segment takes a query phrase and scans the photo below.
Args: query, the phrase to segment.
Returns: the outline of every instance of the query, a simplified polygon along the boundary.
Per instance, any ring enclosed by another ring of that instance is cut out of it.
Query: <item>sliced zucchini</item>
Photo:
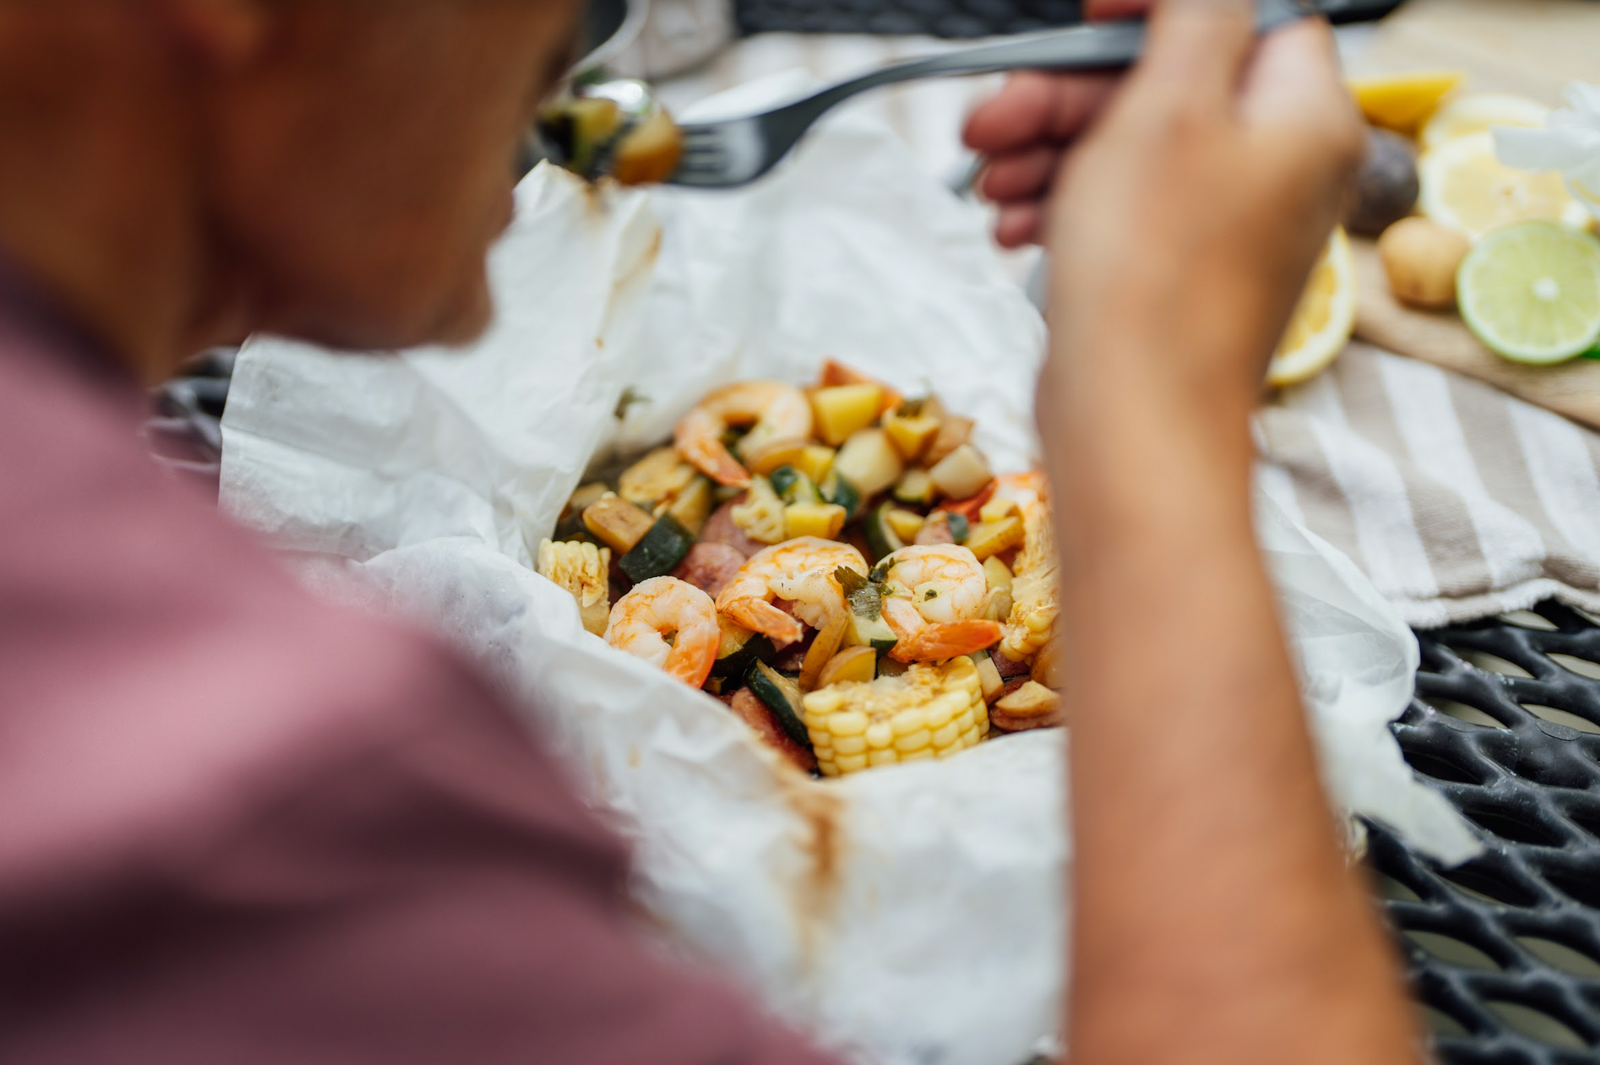
[[[811,742],[803,717],[802,693],[798,684],[764,662],[755,661],[746,675],[746,684],[772,711],[779,724],[790,738],[807,749],[811,749]]]
[[[842,476],[836,471],[831,471],[821,483],[820,492],[822,500],[830,504],[843,507],[847,515],[847,520],[853,520],[859,513],[864,502],[862,494],[846,477]]]
[[[874,618],[852,613],[850,627],[847,631],[845,642],[849,645],[863,645],[872,647],[878,653],[884,653],[893,648],[898,641],[893,631],[880,615]]]
[[[958,544],[964,544],[968,540],[970,532],[970,524],[965,515],[949,511],[947,519],[954,542]]]
[[[636,545],[619,559],[618,566],[636,583],[655,577],[670,574],[683,560],[694,540],[681,523],[669,513],[662,515]]]
[[[876,676],[876,654],[871,646],[853,646],[842,649],[830,659],[823,669],[817,683],[817,688],[825,688],[835,683],[852,682],[871,682]]]
[[[773,489],[786,504],[819,504],[823,502],[822,497],[809,477],[790,465],[782,465],[773,470],[768,476]]]
[[[750,633],[730,650],[730,634],[725,628],[722,652],[713,666],[711,675],[732,678],[743,678],[756,662],[771,662],[777,653],[770,639],[763,634]]]
[[[906,546],[906,542],[902,539],[891,520],[891,515],[895,508],[893,502],[885,501],[879,505],[867,519],[865,525],[865,534],[875,562]]]

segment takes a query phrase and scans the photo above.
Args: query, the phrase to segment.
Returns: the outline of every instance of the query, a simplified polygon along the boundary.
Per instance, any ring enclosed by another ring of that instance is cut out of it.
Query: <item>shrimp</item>
[[[862,554],[853,546],[816,537],[801,537],[761,550],[746,561],[730,583],[717,596],[715,608],[743,626],[765,634],[780,648],[798,641],[805,634],[801,621],[819,630],[847,609],[844,593],[833,573],[841,565],[865,576],[869,569]],[[791,602],[792,615],[772,603],[777,597]]]
[[[883,618],[899,640],[889,654],[899,662],[943,660],[985,649],[1001,639],[1001,625],[981,618],[988,592],[988,582],[982,566],[968,548],[952,544],[906,546],[878,564],[884,575]]]
[[[1015,561],[1011,612],[1003,623],[1004,637],[1001,650],[1009,658],[1022,662],[1037,653],[1051,638],[1059,610],[1058,563],[1045,479],[1040,471],[1001,475],[996,494],[1015,501],[1023,519],[1025,533],[1023,546]]]
[[[669,675],[697,689],[704,684],[716,660],[722,638],[714,602],[705,592],[677,578],[665,576],[645,580],[619,599],[612,608],[605,639],[613,647],[657,665]]]
[[[733,383],[711,393],[677,423],[674,444],[680,456],[720,484],[746,488],[750,482],[750,473],[728,450],[721,439],[730,426],[753,426],[739,445],[741,451],[779,439],[809,439],[813,425],[812,407],[804,392],[792,385],[774,380],[753,380]]]

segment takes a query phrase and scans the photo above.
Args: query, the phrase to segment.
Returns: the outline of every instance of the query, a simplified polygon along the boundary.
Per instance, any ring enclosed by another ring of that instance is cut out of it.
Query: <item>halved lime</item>
[[[1560,223],[1537,221],[1510,225],[1486,234],[1474,246],[1460,266],[1457,281],[1457,300],[1463,319],[1484,344],[1503,357],[1519,363],[1550,364],[1573,358],[1600,344],[1600,239]]]

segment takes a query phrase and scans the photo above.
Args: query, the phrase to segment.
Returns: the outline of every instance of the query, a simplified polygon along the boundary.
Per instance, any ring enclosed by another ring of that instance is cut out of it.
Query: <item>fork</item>
[[[928,77],[981,74],[1020,69],[1075,71],[1118,69],[1132,64],[1142,52],[1146,33],[1141,20],[1089,24],[895,64],[833,86],[802,99],[759,114],[680,126],[684,145],[683,158],[668,184],[705,188],[724,188],[745,185],[764,175],[794,148],[810,126],[835,105],[861,92],[889,84]],[[1262,34],[1315,12],[1308,0],[1258,0],[1256,23]]]

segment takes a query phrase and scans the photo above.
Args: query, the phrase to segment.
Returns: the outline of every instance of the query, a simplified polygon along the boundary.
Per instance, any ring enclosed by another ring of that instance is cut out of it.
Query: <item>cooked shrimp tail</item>
[[[896,597],[884,601],[884,619],[898,639],[890,656],[901,663],[940,661],[990,648],[1002,637],[1002,627],[995,621],[973,619],[942,623],[927,623],[909,600]]]

